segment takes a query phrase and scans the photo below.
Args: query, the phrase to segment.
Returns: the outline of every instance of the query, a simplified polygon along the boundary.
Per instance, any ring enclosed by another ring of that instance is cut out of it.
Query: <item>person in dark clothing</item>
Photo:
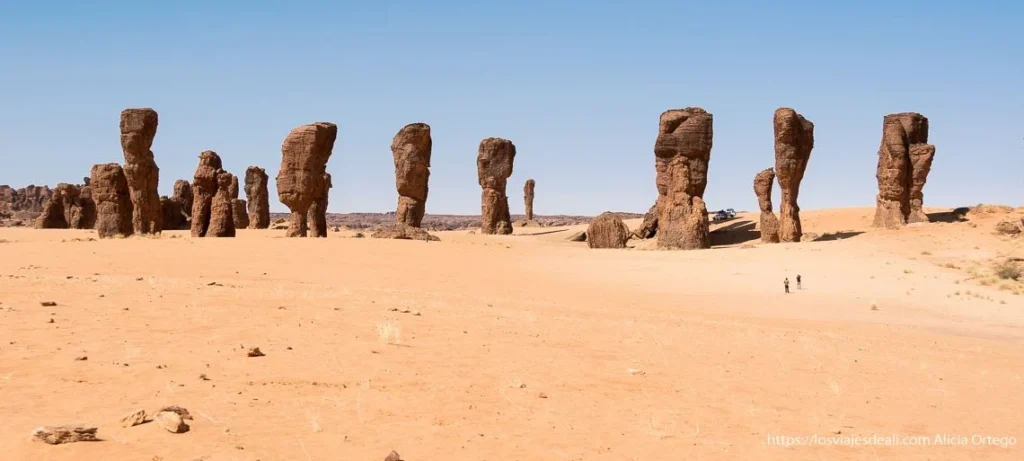
[[[802,289],[801,284],[801,276],[798,274],[796,277],[797,288],[800,289]]]
[[[784,283],[785,293],[789,294],[789,282],[788,278],[789,277],[785,278]]]

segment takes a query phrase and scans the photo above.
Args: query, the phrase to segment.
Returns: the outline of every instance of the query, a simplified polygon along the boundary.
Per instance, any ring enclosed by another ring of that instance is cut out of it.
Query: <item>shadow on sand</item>
[[[753,240],[759,240],[761,236],[760,231],[754,230],[756,224],[752,221],[744,220],[731,223],[725,226],[710,232],[709,236],[710,242],[712,247],[719,246],[741,244]]]
[[[930,222],[934,222],[951,223],[967,221],[966,215],[971,210],[967,207],[960,207],[951,211],[943,212],[927,213]]]

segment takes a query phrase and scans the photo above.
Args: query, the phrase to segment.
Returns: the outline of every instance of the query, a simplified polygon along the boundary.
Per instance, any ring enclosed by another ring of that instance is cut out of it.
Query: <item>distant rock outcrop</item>
[[[308,232],[307,214],[317,198],[326,196],[327,185],[326,166],[332,153],[337,134],[337,125],[322,122],[309,125],[304,125],[291,130],[282,144],[282,160],[280,170],[276,178],[279,201],[291,209],[291,222],[287,233],[288,237],[306,237]]]
[[[418,227],[414,227],[402,224],[395,224],[397,225],[386,226],[376,230],[369,237],[374,238],[411,240],[436,241],[440,241],[439,238]]]
[[[191,227],[191,236],[196,237],[233,237],[235,233],[233,214],[233,206],[231,194],[233,181],[237,191],[237,177],[223,170],[221,160],[218,154],[212,151],[204,151],[200,155],[192,186],[192,192],[194,196]]]
[[[692,107],[683,109],[666,111],[660,117],[659,132],[654,148],[657,176],[656,181],[659,194],[657,204],[659,211],[658,216],[657,247],[664,249],[701,249],[710,247],[708,218],[706,205],[702,198],[707,184],[707,173],[713,141],[713,116],[702,108]]]
[[[591,220],[586,232],[586,238],[589,248],[625,248],[630,236],[630,232],[628,228],[617,214],[610,212],[605,212]]]
[[[399,196],[396,214],[396,224],[414,227],[420,227],[425,213],[425,206],[428,196],[432,142],[430,126],[424,123],[415,123],[404,126],[394,137],[391,146],[395,168],[396,186]]]
[[[158,121],[157,111],[147,108],[125,109],[121,114],[120,124],[121,142],[125,161],[123,170],[128,182],[133,206],[132,224],[136,234],[149,234],[160,233],[163,228],[162,223],[163,213],[158,192],[159,172],[151,147],[157,131]]]
[[[91,229],[95,227],[96,219],[96,207],[92,196],[91,187],[75,185],[60,182],[53,191],[43,208],[42,214],[37,218],[36,227],[42,229]]]
[[[14,212],[21,211],[38,213],[42,212],[46,203],[52,194],[52,190],[47,186],[40,186],[30,185],[24,188],[15,189],[7,185],[0,185],[0,212]]]
[[[317,238],[327,238],[328,228],[326,217],[329,199],[329,190],[333,187],[332,178],[329,173],[324,173],[324,187],[320,189],[318,195],[314,199],[308,210],[308,224],[310,237]]]
[[[246,169],[245,184],[245,191],[247,199],[247,203],[249,223],[249,227],[253,229],[265,229],[269,227],[270,223],[268,186],[269,177],[263,168],[251,166]]]
[[[177,180],[174,185],[173,194],[171,197],[161,197],[161,206],[163,213],[163,230],[189,230],[193,203],[193,198],[191,186],[186,180]]]
[[[516,148],[511,141],[499,138],[486,138],[480,143],[477,160],[478,174],[478,181],[482,188],[482,223],[481,234],[511,234],[513,231],[506,192],[507,180],[512,175]]]
[[[229,188],[229,195],[231,196],[232,214],[234,229],[244,229],[249,227],[249,221],[246,201],[239,198],[239,182],[238,177],[232,174],[231,177],[231,184]]]
[[[775,173],[772,168],[768,168],[755,175],[753,187],[758,200],[760,212],[760,221],[761,241],[765,243],[776,243],[780,242],[779,229],[779,221],[773,211],[771,196],[772,192],[773,184],[775,180]]]
[[[928,119],[919,113],[898,113],[885,116],[883,120],[883,133],[876,175],[879,191],[876,201],[876,212],[872,226],[887,228],[898,228],[908,223],[930,221],[922,209],[923,199],[923,188],[930,170],[935,151],[935,146],[928,144]]]
[[[779,221],[779,239],[783,242],[800,242],[802,231],[797,201],[799,190],[814,144],[814,124],[790,108],[780,108],[775,111],[773,122],[775,135],[775,170],[781,190],[781,202]]]
[[[125,237],[133,234],[132,217],[132,205],[127,181],[121,166],[116,163],[94,165],[91,170],[90,183],[93,198],[96,204],[97,216],[95,228],[100,238]]]
[[[526,223],[533,222],[534,218],[533,208],[535,193],[535,179],[527,179],[524,185],[525,219]]]

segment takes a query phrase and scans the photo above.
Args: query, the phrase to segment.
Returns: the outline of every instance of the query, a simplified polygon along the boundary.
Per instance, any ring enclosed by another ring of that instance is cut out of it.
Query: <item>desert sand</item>
[[[892,230],[870,229],[874,208],[802,210],[804,233],[821,235],[817,242],[758,244],[755,212],[713,226],[710,251],[653,251],[652,241],[632,242],[633,250],[592,250],[564,238],[586,226],[517,228],[512,236],[485,236],[462,231],[438,232],[441,242],[353,239],[353,232],[331,232],[327,239],[286,239],[284,230],[239,230],[236,239],[193,239],[182,230],[155,237],[97,240],[94,231],[0,228],[0,460],[381,460],[393,449],[409,460],[1020,460],[1024,452],[1024,289],[1021,282],[998,280],[989,273],[995,260],[1024,256],[1024,239],[993,236],[992,228],[1005,214],[972,213],[968,222],[938,222]],[[172,434],[151,423],[122,429],[119,419],[137,409],[152,411],[166,405],[185,406],[193,416],[188,433]],[[30,439],[37,425],[93,424],[101,441],[50,446]],[[931,446],[839,445],[841,437],[875,436],[924,436]],[[809,446],[780,446],[773,437],[808,437],[835,437]],[[791,295],[782,291],[785,276],[793,283]],[[257,346],[266,356],[246,357]],[[940,219],[948,209],[928,209]],[[935,444],[936,434],[955,438]]]

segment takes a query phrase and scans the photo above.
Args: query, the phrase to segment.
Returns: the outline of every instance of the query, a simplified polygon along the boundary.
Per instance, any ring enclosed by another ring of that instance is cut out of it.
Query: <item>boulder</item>
[[[294,128],[287,136],[282,145],[282,162],[276,180],[279,201],[289,207],[292,219],[286,236],[293,237],[306,237],[308,228],[307,214],[316,199],[325,196],[327,187],[326,166],[332,153],[337,134],[337,126],[332,123],[321,122]]]
[[[499,138],[486,138],[480,143],[477,160],[478,181],[482,189],[482,223],[481,234],[511,234],[513,230],[506,192],[507,180],[512,174],[516,148],[511,141]]]
[[[39,427],[34,430],[32,435],[34,440],[53,445],[89,441],[97,441],[97,427],[81,425],[65,425],[63,426],[45,426]]]
[[[617,214],[610,212],[605,212],[591,220],[586,233],[586,239],[589,248],[595,248],[599,249],[610,248],[625,248],[631,234],[628,228]]]
[[[800,242],[802,231],[797,201],[799,190],[814,144],[814,124],[791,108],[780,108],[775,111],[773,122],[775,137],[775,170],[781,190],[781,203],[778,230],[779,239],[784,242]]]
[[[655,145],[656,182],[659,195],[657,202],[658,214],[657,247],[664,249],[701,249],[710,247],[708,213],[703,197],[707,182],[707,173],[713,141],[713,115],[700,108],[693,107],[666,111],[660,117],[659,132]]]
[[[161,232],[163,213],[158,192],[159,172],[151,147],[157,131],[158,121],[157,111],[147,108],[122,110],[120,122],[121,143],[125,161],[123,170],[128,182],[132,205],[132,220],[134,232],[138,234],[152,234]]]
[[[648,239],[656,236],[658,227],[658,206],[656,202],[645,214],[641,225],[633,233],[633,237],[641,239]]]
[[[374,231],[369,237],[374,238],[411,240],[434,241],[440,241],[440,239],[421,228],[400,224],[382,227]]]

